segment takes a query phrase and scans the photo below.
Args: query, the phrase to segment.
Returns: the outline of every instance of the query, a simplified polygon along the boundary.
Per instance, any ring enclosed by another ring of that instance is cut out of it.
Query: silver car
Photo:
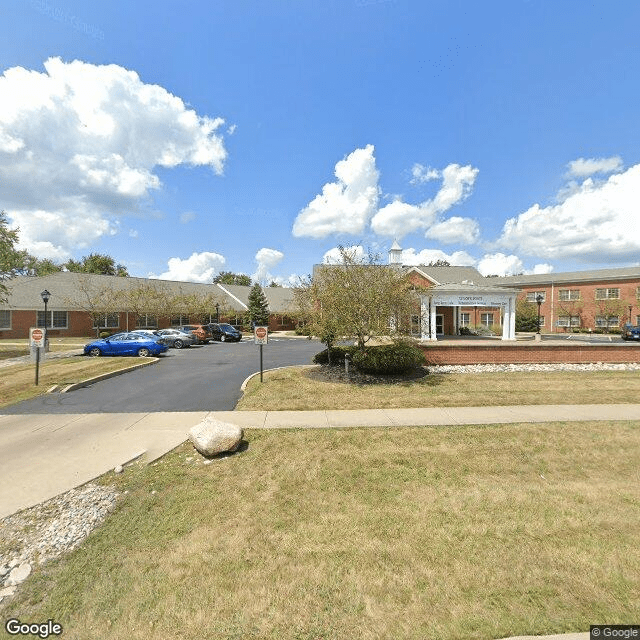
[[[159,330],[156,333],[167,341],[167,346],[179,349],[190,346],[196,342],[195,337],[175,329],[168,328]]]

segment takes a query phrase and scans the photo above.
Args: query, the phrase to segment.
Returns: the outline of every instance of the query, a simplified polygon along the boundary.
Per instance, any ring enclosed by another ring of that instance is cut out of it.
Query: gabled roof
[[[262,287],[268,302],[270,313],[285,313],[291,310],[293,299],[293,291],[291,288],[279,287]],[[249,296],[252,286],[219,284],[216,286],[226,293],[234,309],[238,311],[244,311],[248,310]]]
[[[414,272],[424,277],[435,285],[442,284],[462,283],[466,281],[478,284],[486,282],[486,280],[475,267],[465,266],[435,266],[420,265],[416,266],[404,266],[407,274]]]

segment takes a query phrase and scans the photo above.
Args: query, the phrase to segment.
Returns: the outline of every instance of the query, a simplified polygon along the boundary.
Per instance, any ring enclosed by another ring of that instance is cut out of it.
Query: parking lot
[[[220,342],[178,350],[171,349],[161,356],[158,363],[92,385],[66,394],[55,393],[40,396],[0,410],[0,414],[59,413],[101,413],[232,410],[241,394],[240,387],[244,379],[259,370],[259,347],[250,340],[246,339],[238,343]],[[267,369],[290,365],[309,364],[314,354],[324,348],[318,341],[296,338],[276,338],[263,347],[263,367]]]

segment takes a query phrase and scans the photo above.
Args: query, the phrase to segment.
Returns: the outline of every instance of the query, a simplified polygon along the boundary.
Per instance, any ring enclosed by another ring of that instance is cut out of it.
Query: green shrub
[[[111,332],[107,331],[102,331],[104,332],[100,332],[99,337],[102,338],[107,338],[111,336]]]
[[[335,346],[331,348],[331,364],[343,364],[345,359],[345,354],[350,353],[352,357],[357,348],[353,346]],[[326,349],[316,354],[313,358],[313,362],[317,364],[328,364],[328,350]]]
[[[311,334],[311,330],[309,326],[307,325],[297,325],[294,330],[296,335],[305,336],[310,336]]]
[[[359,371],[372,374],[387,375],[405,373],[425,364],[425,359],[423,351],[408,341],[399,340],[390,345],[369,347],[362,351],[358,350],[353,355],[353,362]]]

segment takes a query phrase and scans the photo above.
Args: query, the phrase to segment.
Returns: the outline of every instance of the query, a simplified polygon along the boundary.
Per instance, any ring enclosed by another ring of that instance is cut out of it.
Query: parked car
[[[170,329],[162,329],[157,331],[157,334],[167,341],[168,346],[178,349],[190,346],[196,342],[196,340],[194,336],[178,330],[168,328]]]
[[[226,341],[241,341],[242,337],[242,333],[231,325],[227,323],[211,323],[207,325],[214,340],[225,342]]]
[[[115,355],[119,356],[130,355],[136,355],[142,357],[164,353],[167,349],[167,345],[163,343],[159,337],[148,336],[142,333],[132,332],[122,332],[111,336],[107,338],[93,341],[84,346],[84,354],[94,357],[105,355]]]
[[[640,326],[633,326],[628,324],[623,327],[622,333],[622,340],[640,340]]]
[[[194,336],[198,344],[206,344],[212,340],[212,336],[208,329],[204,325],[198,324],[191,324],[189,325],[183,325],[172,328]]]

